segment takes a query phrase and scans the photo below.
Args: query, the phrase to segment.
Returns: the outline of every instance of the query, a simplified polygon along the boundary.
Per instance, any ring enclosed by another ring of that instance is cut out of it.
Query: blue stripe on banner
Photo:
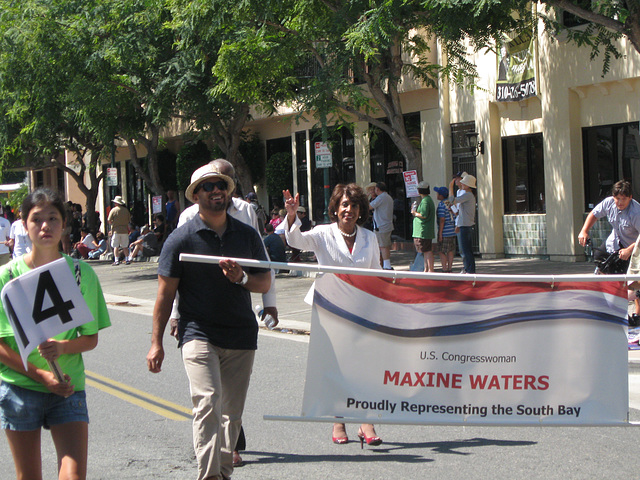
[[[378,324],[347,311],[330,302],[316,290],[314,294],[314,303],[324,309],[348,321],[374,331],[398,337],[416,338],[461,335],[481,332],[512,324],[534,321],[545,321],[567,319],[581,319],[601,321],[618,325],[627,325],[627,318],[605,313],[586,310],[570,309],[540,310],[508,314],[481,321],[416,329],[401,329]]]

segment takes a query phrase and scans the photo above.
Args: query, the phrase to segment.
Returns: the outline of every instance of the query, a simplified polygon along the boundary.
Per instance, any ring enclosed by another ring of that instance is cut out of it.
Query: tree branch
[[[591,22],[599,24],[605,27],[622,34],[626,34],[626,29],[624,24],[616,20],[601,14],[580,7],[568,0],[542,0],[542,3],[551,5],[557,8],[560,8],[572,14]]]

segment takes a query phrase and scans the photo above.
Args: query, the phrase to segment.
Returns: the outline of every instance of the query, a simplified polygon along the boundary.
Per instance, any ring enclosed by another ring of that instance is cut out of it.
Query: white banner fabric
[[[623,282],[522,283],[491,281],[465,282],[441,280],[401,279],[335,274],[326,274],[316,280],[307,371],[302,417],[341,418],[371,422],[420,424],[589,425],[624,424],[628,422],[628,387],[626,322],[627,294]]]

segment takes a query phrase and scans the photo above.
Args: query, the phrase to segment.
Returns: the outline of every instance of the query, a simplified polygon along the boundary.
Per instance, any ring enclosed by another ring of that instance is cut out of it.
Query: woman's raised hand
[[[285,202],[285,208],[288,214],[292,214],[294,218],[295,218],[299,204],[299,194],[296,194],[295,197],[292,196],[289,190],[284,190],[283,195]]]

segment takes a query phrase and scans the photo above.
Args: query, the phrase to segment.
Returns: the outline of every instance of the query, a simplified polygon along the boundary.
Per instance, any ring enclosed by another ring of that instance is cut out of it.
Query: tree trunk
[[[68,167],[63,161],[58,158],[54,159],[57,167],[67,173],[76,183],[80,191],[85,197],[85,207],[87,214],[87,226],[91,231],[95,231],[97,226],[97,216],[95,207],[100,183],[104,176],[103,172],[97,173],[100,165],[99,162],[100,150],[92,150],[88,166],[84,160],[88,150],[82,150],[75,148],[73,150],[80,165],[80,172],[78,173],[74,170]],[[89,185],[85,185],[85,174],[89,175]]]
[[[242,141],[242,133],[249,115],[249,104],[236,104],[234,107],[234,116],[228,121],[224,122],[219,118],[212,122],[211,129],[215,142],[223,152],[226,158],[234,167],[241,192],[244,195],[253,190],[253,181],[251,177],[250,171],[239,149]]]
[[[406,170],[417,170],[421,175],[422,167],[421,151],[413,145],[406,131],[398,87],[402,72],[402,50],[399,42],[393,45],[379,57],[380,62],[371,62],[364,76],[366,83],[373,98],[385,114],[388,123],[365,112],[356,109],[344,103],[341,108],[349,112],[386,132],[404,157]]]
[[[144,168],[137,154],[136,143],[133,138],[126,138],[126,141],[130,156],[130,161],[151,192],[156,195],[164,195],[165,192],[160,180],[158,168],[157,155],[157,150],[159,138],[159,128],[152,126],[150,127],[151,135],[151,139],[144,137],[139,137],[137,140],[145,146],[147,153],[147,169]]]

